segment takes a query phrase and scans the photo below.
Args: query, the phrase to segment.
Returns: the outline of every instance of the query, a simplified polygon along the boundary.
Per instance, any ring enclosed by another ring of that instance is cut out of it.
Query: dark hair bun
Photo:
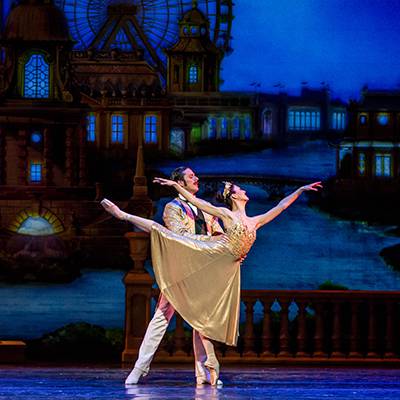
[[[223,192],[222,191],[218,191],[216,195],[216,200],[220,203],[226,204],[226,200],[223,196]]]

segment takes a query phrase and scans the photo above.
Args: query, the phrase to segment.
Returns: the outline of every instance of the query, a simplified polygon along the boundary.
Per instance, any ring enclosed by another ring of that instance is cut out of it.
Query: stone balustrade
[[[219,343],[215,346],[222,362],[281,364],[375,364],[400,365],[400,343],[397,339],[400,335],[400,291],[303,290],[243,290],[241,296],[242,301],[241,314],[240,335],[237,347],[229,347]],[[152,288],[153,280],[144,269],[144,261],[148,256],[149,236],[142,233],[131,233],[126,236],[130,242],[130,253],[134,266],[125,276],[126,294],[126,320],[124,362],[134,361],[147,325],[151,317],[151,302],[157,301],[159,290]],[[162,362],[193,361],[190,329],[178,314],[172,326],[173,329],[167,332],[154,360]]]

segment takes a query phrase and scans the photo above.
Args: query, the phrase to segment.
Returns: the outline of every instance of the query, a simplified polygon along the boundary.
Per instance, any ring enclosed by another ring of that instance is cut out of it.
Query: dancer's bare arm
[[[256,227],[258,228],[268,223],[274,219],[292,204],[296,201],[301,194],[306,191],[317,191],[322,188],[321,182],[314,182],[314,183],[307,185],[301,187],[280,201],[277,206],[273,208],[267,212],[263,214],[253,217],[256,222]]]
[[[172,180],[161,178],[154,178],[153,182],[158,183],[162,185],[173,187],[184,197],[192,204],[200,209],[205,212],[216,217],[220,218],[224,223],[228,222],[232,219],[230,210],[224,207],[217,207],[208,202],[198,198],[189,192],[181,186],[176,182]]]
[[[102,199],[101,204],[105,210],[118,219],[130,222],[136,226],[140,229],[146,232],[150,232],[155,222],[151,220],[133,215],[126,213],[108,199]]]

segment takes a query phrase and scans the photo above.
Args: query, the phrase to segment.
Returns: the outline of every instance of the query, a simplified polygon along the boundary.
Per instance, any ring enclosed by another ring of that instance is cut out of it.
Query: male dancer
[[[205,213],[186,201],[181,195],[180,195],[165,206],[163,217],[166,227],[172,231],[184,236],[195,238],[200,240],[208,238],[208,236],[222,234],[223,231],[216,218]],[[165,297],[161,294],[158,301],[154,315],[148,326],[143,340],[139,350],[138,358],[133,369],[127,378],[124,384],[131,385],[137,384],[140,378],[148,374],[150,368],[150,364],[166,330],[175,310]],[[204,363],[207,358],[216,358],[212,342],[193,329],[193,349],[195,360],[195,365],[196,383],[199,385],[210,382]],[[188,167],[179,167],[172,172],[171,179],[177,182],[192,194],[198,193],[198,179],[194,172]],[[217,385],[222,385],[222,381],[217,381]]]

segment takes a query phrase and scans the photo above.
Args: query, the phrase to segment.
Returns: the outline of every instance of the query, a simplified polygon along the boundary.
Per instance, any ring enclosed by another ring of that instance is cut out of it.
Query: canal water
[[[399,240],[386,234],[387,227],[370,227],[363,223],[340,220],[307,205],[307,198],[305,195],[275,220],[258,231],[258,237],[256,243],[242,266],[242,288],[247,289],[317,289],[320,284],[328,280],[346,286],[350,289],[389,290],[400,290],[400,274],[387,266],[379,256],[379,252],[382,248],[399,242]],[[0,284],[0,339],[15,338],[34,338],[51,331],[71,322],[83,321],[108,327],[122,327],[124,314],[124,288],[122,282],[123,272],[112,270],[84,270],[81,278],[69,284],[32,284],[20,285]],[[269,200],[268,195],[261,187],[249,185],[245,187],[251,200],[248,206],[248,215],[254,215],[264,212],[274,206],[277,202]],[[307,171],[314,172],[318,157],[309,152],[310,157],[303,162],[309,161]],[[164,198],[159,201],[156,219],[160,219],[163,206],[169,199]],[[297,177],[314,178],[315,176],[298,174]],[[204,162],[202,173],[208,173]],[[172,163],[162,168],[172,168]],[[306,167],[298,168],[304,172]],[[328,172],[326,167],[322,174]],[[285,187],[288,192],[292,189]]]

